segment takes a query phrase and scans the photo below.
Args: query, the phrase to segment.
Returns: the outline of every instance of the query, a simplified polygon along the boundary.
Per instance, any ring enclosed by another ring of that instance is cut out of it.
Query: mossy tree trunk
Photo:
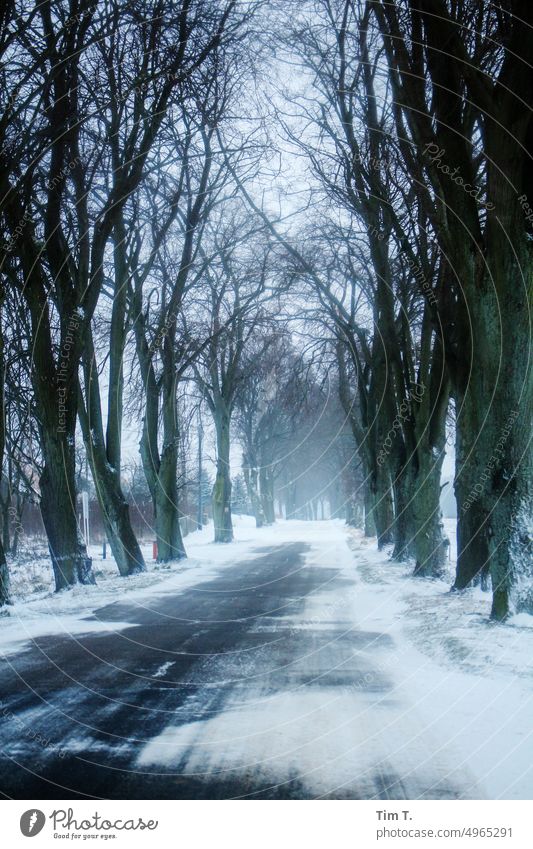
[[[231,511],[230,443],[230,412],[220,398],[214,416],[216,430],[217,460],[216,475],[212,495],[212,503],[214,527],[214,541],[224,543],[231,542],[233,538],[233,529]]]
[[[268,465],[262,465],[260,471],[260,492],[264,515],[266,524],[274,524],[276,520],[274,502],[274,475],[272,467]]]
[[[455,489],[458,500],[459,555],[456,587],[463,587],[489,565],[493,592],[492,617],[502,621],[513,610],[533,610],[533,447],[530,436],[533,411],[533,363],[530,351],[533,315],[531,225],[528,211],[533,204],[533,180],[529,153],[533,139],[533,121],[530,110],[521,108],[530,98],[533,81],[529,43],[524,32],[533,25],[533,5],[521,2],[519,15],[503,15],[492,21],[496,28],[473,49],[490,50],[493,44],[506,43],[506,55],[489,78],[477,73],[471,47],[459,35],[466,20],[464,7],[437,0],[404,10],[385,2],[373,4],[388,55],[393,90],[402,93],[402,108],[397,114],[398,136],[405,140],[405,121],[419,154],[403,156],[414,180],[426,181],[427,191],[420,192],[448,267],[450,300],[441,314],[457,409],[458,458]],[[478,164],[479,153],[472,141],[472,114],[482,127],[483,167]],[[415,49],[417,70],[432,82],[431,88],[419,86],[412,72]],[[485,33],[490,17],[481,17],[479,31]],[[491,16],[489,6],[481,15]],[[459,171],[460,181],[451,177]]]
[[[43,467],[39,482],[41,515],[47,536],[57,591],[71,587],[79,583],[90,584],[95,582],[92,572],[92,562],[80,533],[78,522],[75,465],[75,438],[78,403],[77,353],[70,353],[79,347],[81,327],[74,313],[61,322],[61,359],[57,371],[53,358],[54,347],[47,316],[39,306],[39,300],[31,298],[30,303],[34,342],[33,361],[33,379],[43,459]]]
[[[378,546],[380,550],[393,542],[394,514],[394,510],[390,479],[387,472],[380,468],[376,473],[370,485],[370,498],[371,510],[376,531]]]
[[[3,466],[5,443],[5,429],[6,425],[5,412],[5,397],[4,384],[5,368],[4,345],[3,329],[0,316],[0,470]],[[10,584],[9,571],[6,556],[6,551],[2,539],[0,539],[0,607],[10,603]],[[4,298],[4,291],[2,286],[0,286],[0,310],[1,310]],[[9,517],[6,504],[4,516]],[[9,526],[8,524],[7,533],[9,538]]]
[[[76,496],[74,443],[75,435],[73,427],[70,432],[52,433],[48,431],[42,432],[44,465],[40,480],[40,505],[43,522],[47,535],[57,591],[71,587],[78,583],[90,584],[95,582],[92,572],[92,562],[81,536],[78,524]]]
[[[533,419],[533,371],[528,349],[531,337],[532,287],[531,255],[528,244],[519,252],[519,243],[514,243],[511,250],[494,249],[487,258],[490,275],[473,306],[475,351],[458,421],[459,436],[462,447],[457,492],[459,496],[458,511],[460,550],[456,586],[461,587],[477,576],[490,571],[493,597],[492,617],[502,621],[514,610],[533,612],[533,463],[531,437],[531,423]]]
[[[265,519],[262,502],[259,494],[258,479],[258,470],[256,465],[250,454],[245,452],[243,459],[243,473],[248,496],[252,507],[257,528],[261,528],[265,523]]]
[[[413,504],[412,508],[414,523],[414,534],[412,544],[412,549],[415,560],[415,574],[424,577],[442,577],[444,570],[449,547],[449,543],[444,533],[440,503],[442,462],[444,455],[444,451],[441,457],[433,457],[426,453],[419,467],[416,484],[413,495]]]
[[[121,482],[121,448],[123,381],[122,365],[125,342],[125,284],[119,285],[124,275],[116,274],[117,284],[112,313],[110,344],[107,428],[104,434],[98,371],[91,329],[87,333],[87,338],[82,357],[84,378],[85,398],[80,394],[79,403],[79,418],[87,455],[108,541],[120,574],[126,576],[145,571],[146,567],[140,547],[132,527],[128,504],[123,492]]]
[[[163,442],[160,453],[154,504],[156,533],[158,549],[158,562],[163,563],[184,558],[186,554],[181,531],[178,484],[179,441],[180,437],[177,409],[177,379],[174,373],[165,369],[163,380]]]
[[[165,339],[162,348],[163,369],[158,380],[155,374],[153,360],[153,352],[149,351],[144,334],[140,332],[137,338],[139,358],[145,381],[146,406],[140,445],[141,458],[153,504],[158,562],[165,563],[186,557],[180,523],[179,497],[177,481],[178,472],[179,424],[177,409],[177,393],[178,377],[176,368],[173,336],[169,333]],[[162,405],[162,444],[160,450],[158,440],[160,397]]]

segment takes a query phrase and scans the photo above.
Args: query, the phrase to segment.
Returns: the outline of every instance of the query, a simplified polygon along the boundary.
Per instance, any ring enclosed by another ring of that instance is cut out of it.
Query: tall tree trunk
[[[71,432],[51,433],[47,430],[43,432],[43,446],[44,466],[40,479],[40,506],[43,522],[47,535],[57,591],[79,584],[95,584],[91,561],[79,530],[77,513],[75,473],[75,436],[73,427]]]
[[[265,520],[261,499],[259,495],[258,484],[258,471],[255,465],[252,465],[250,455],[246,454],[244,458],[243,469],[243,473],[249,499],[252,506],[257,528],[263,527]]]
[[[155,519],[155,526],[158,550],[157,562],[164,563],[186,557],[180,522],[180,512],[178,506],[177,467],[178,466],[177,435],[173,439],[162,446],[161,456],[154,501]]]
[[[418,5],[411,20],[417,29],[422,21],[428,72],[432,84],[431,113],[412,80],[406,86],[407,118],[414,136],[423,142],[431,123],[434,130],[437,151],[441,148],[452,168],[482,181],[487,202],[481,207],[462,182],[440,178],[437,164],[430,173],[439,207],[433,210],[437,238],[459,284],[446,329],[457,332],[454,382],[458,401],[457,424],[460,457],[456,485],[460,550],[457,585],[465,585],[469,577],[481,574],[489,562],[493,593],[492,618],[504,620],[512,610],[533,611],[533,449],[530,432],[533,418],[533,361],[530,348],[533,308],[530,211],[533,189],[529,152],[533,135],[532,112],[521,108],[531,94],[533,75],[524,28],[533,24],[532,3],[520,3],[520,16],[504,15],[496,20],[495,39],[507,45],[505,60],[496,64],[488,87],[479,84],[479,77],[466,71],[470,58],[458,33],[464,19],[464,8],[435,0]],[[399,50],[390,67],[403,67],[394,61],[405,48],[393,3],[374,4],[382,10],[380,26],[390,25],[393,36],[387,45],[390,55]],[[464,131],[471,132],[470,115],[464,111],[465,97],[481,118],[484,167],[479,174],[477,155]],[[463,56],[460,62],[449,62],[452,54]],[[405,82],[412,69],[400,72]],[[441,50],[443,42],[450,47],[446,53]]]
[[[477,424],[478,408],[462,398],[457,404],[459,411],[456,428],[456,461],[454,487],[458,513],[457,518],[457,561],[455,578],[453,589],[462,590],[477,582],[490,568],[489,550],[486,525],[484,521],[484,511],[480,499],[484,484],[479,479],[481,457],[479,453],[479,444],[475,450],[474,443],[479,436]],[[474,419],[470,424],[468,420],[472,415]]]
[[[41,287],[33,287],[33,280],[27,283],[33,342],[32,359],[32,378],[43,459],[43,466],[40,478],[40,509],[48,541],[57,591],[82,583],[93,584],[92,564],[78,527],[75,466],[75,435],[78,403],[78,384],[77,373],[79,361],[77,351],[81,329],[78,314],[65,306],[61,320],[61,335],[57,368],[54,358],[54,346],[45,293]]]
[[[5,369],[4,342],[2,321],[3,317],[0,314],[0,472],[3,465],[5,442],[5,430],[6,426],[5,411],[5,392],[4,381]],[[10,588],[9,571],[6,556],[6,550],[0,540],[0,606],[10,603]],[[0,311],[2,308],[4,294],[4,290],[0,286]],[[4,519],[7,514],[8,520],[7,534],[9,538],[9,516],[6,504]]]
[[[127,576],[146,571],[146,565],[137,539],[132,527],[128,503],[124,497],[120,483],[116,479],[116,475],[109,470],[98,471],[99,464],[93,462],[91,464],[93,475],[97,475],[95,487],[106,533],[120,575]]]
[[[177,481],[178,463],[179,424],[177,414],[177,380],[171,344],[166,338],[164,349],[164,371],[162,377],[162,387],[158,385],[151,362],[146,365],[145,374],[146,410],[140,446],[143,467],[152,498],[158,554],[157,561],[164,563],[185,558],[186,554],[181,531]],[[163,445],[160,452],[158,446],[159,401],[160,390],[162,394]]]
[[[11,603],[10,590],[10,583],[9,570],[3,545],[0,540],[0,607]]]
[[[276,520],[274,504],[274,479],[272,467],[266,465],[262,465],[260,471],[260,490],[261,498],[266,524],[274,524]]]
[[[456,587],[462,588],[489,566],[493,593],[492,617],[504,620],[512,610],[533,611],[533,461],[530,429],[533,416],[533,378],[528,348],[531,333],[518,282],[516,296],[507,295],[505,311],[501,311],[497,302],[490,307],[491,295],[486,291],[482,297],[476,345],[468,387],[458,419],[458,440],[461,445],[459,476],[457,481],[459,554]],[[500,346],[489,344],[498,331]],[[512,280],[513,267],[505,269]],[[522,274],[528,266],[523,262]]]
[[[144,559],[138,542],[132,527],[129,511],[129,506],[123,494],[119,479],[115,471],[108,466],[102,444],[95,444],[94,436],[90,440],[86,440],[86,432],[83,428],[86,448],[107,538],[120,575],[129,576],[146,570]]]
[[[2,505],[2,546],[5,552],[11,551],[10,528],[10,515],[8,502]]]
[[[183,541],[180,521],[181,513],[179,506],[178,477],[179,444],[180,436],[177,403],[177,379],[173,348],[168,337],[163,347],[163,373],[162,399],[163,443],[160,456],[154,505],[156,534],[158,546],[158,562],[168,562],[186,557],[185,547]]]
[[[533,611],[533,446],[531,440],[531,422],[533,418],[533,367],[530,355],[532,293],[532,270],[529,244],[518,239],[510,247],[495,238],[500,223],[491,220],[487,243],[492,246],[486,258],[487,267],[482,280],[469,302],[469,314],[472,326],[472,356],[467,380],[460,388],[457,422],[458,438],[458,470],[455,487],[458,504],[458,530],[459,552],[456,587],[460,589],[489,568],[493,592],[492,618],[503,620],[514,610]],[[501,204],[502,211],[516,201],[507,197]]]
[[[78,407],[79,418],[88,459],[90,464],[97,497],[107,537],[120,575],[125,576],[132,575],[146,570],[145,562],[131,523],[128,503],[123,493],[120,478],[121,467],[120,434],[122,420],[119,401],[109,402],[108,412],[107,435],[105,441],[101,409],[101,401],[97,365],[93,347],[92,336],[88,331],[86,344],[83,355],[83,361],[86,402],[80,395]],[[110,387],[110,397],[116,394],[121,395],[122,391],[120,379],[118,385]],[[115,417],[111,422],[111,416]]]
[[[15,525],[10,549],[5,548],[6,551],[10,551],[11,557],[16,558],[18,551],[18,545],[23,532],[22,522],[25,503],[23,497],[17,494],[15,498]]]
[[[400,561],[406,561],[414,555],[414,541],[416,533],[416,528],[414,512],[414,499],[417,482],[413,478],[413,471],[412,464],[404,455],[393,481],[394,509],[394,522],[393,531],[394,541],[393,558]]]
[[[393,542],[394,512],[392,495],[388,470],[383,466],[376,465],[370,476],[368,487],[369,491],[365,504],[365,528],[368,520],[374,524],[379,550]]]
[[[441,457],[432,456],[430,452],[420,452],[419,465],[413,492],[413,500],[412,509],[414,529],[414,534],[412,542],[412,549],[415,559],[415,575],[426,577],[439,577],[443,576],[448,550],[449,542],[444,533],[440,503],[441,483],[441,472],[444,455],[444,450]]]
[[[364,533],[365,537],[370,538],[377,536],[374,509],[374,498],[369,484],[367,482],[364,487]]]
[[[345,514],[346,524],[350,527],[354,527],[359,528],[361,525],[361,520],[359,508],[355,495],[351,494],[347,494],[345,501]]]
[[[448,407],[450,386],[439,338],[431,331],[426,310],[421,340],[421,352],[418,376],[420,380],[423,375],[424,382],[410,388],[410,415],[404,417],[402,433],[396,436],[399,446],[396,456],[399,469],[395,483],[398,487],[399,495],[396,501],[395,530],[396,545],[395,556],[415,559],[414,574],[423,577],[442,577],[444,570],[449,543],[444,533],[440,503],[442,466],[445,456],[446,434],[446,416]]]
[[[214,531],[215,542],[230,542],[233,538],[233,530],[231,512],[231,487],[230,464],[230,416],[227,411],[218,409],[215,414],[215,421],[217,441],[217,467],[212,496]]]
[[[0,475],[0,488],[4,490],[4,494],[0,494],[0,501],[2,532],[2,545],[5,552],[11,552],[10,529],[12,508],[11,510],[12,494],[12,468],[8,461],[6,475],[2,478]],[[0,426],[4,433],[0,435],[0,449],[2,442],[5,442],[5,430],[6,426],[5,421]],[[4,379],[0,376],[0,382]],[[5,481],[5,487],[1,486]],[[0,404],[4,403],[0,399]]]

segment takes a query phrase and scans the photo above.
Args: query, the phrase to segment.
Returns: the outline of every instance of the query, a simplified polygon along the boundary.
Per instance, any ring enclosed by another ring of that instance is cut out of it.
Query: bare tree
[[[26,298],[32,321],[33,357],[33,382],[44,459],[41,508],[49,543],[57,589],[92,580],[89,558],[78,532],[75,505],[74,448],[78,401],[78,365],[88,338],[88,330],[104,284],[104,262],[108,244],[120,221],[121,211],[143,178],[147,159],[176,91],[191,81],[213,50],[222,43],[236,4],[234,0],[222,4],[185,0],[176,5],[165,0],[153,0],[139,13],[136,7],[118,0],[104,6],[91,1],[81,14],[69,15],[67,7],[42,2],[19,19],[13,15],[8,24],[9,57],[2,139],[1,213],[9,239],[10,252],[21,272],[12,278]],[[121,107],[105,98],[116,91],[115,80],[122,81]],[[12,107],[15,91],[21,105],[15,112]],[[20,80],[20,66],[29,67]],[[17,237],[22,226],[25,238]]]
[[[447,310],[443,317],[443,340],[452,377],[457,411],[457,464],[455,490],[458,503],[458,565],[456,588],[463,588],[490,563],[493,589],[493,618],[505,619],[511,607],[531,609],[533,548],[530,526],[532,507],[533,455],[530,430],[533,410],[533,382],[528,347],[531,334],[530,227],[525,204],[531,203],[530,146],[533,124],[529,103],[533,79],[526,32],[533,24],[533,8],[527,3],[490,5],[468,2],[457,5],[440,0],[428,0],[416,5],[403,1],[397,4],[382,2],[372,4],[387,56],[391,92],[395,105],[395,134],[410,175],[415,182],[446,262]]]
[[[264,303],[272,294],[269,288],[270,262],[272,254],[270,246],[262,240],[252,238],[259,228],[256,221],[247,224],[242,210],[238,205],[225,224],[220,223],[212,237],[213,249],[210,262],[205,268],[206,316],[206,327],[202,335],[209,340],[197,362],[193,363],[194,377],[213,417],[216,433],[217,469],[212,498],[215,542],[230,542],[233,537],[231,513],[230,434],[231,421],[238,390],[244,375],[244,359],[261,324],[266,318]],[[260,358],[264,351],[258,350],[255,355]]]

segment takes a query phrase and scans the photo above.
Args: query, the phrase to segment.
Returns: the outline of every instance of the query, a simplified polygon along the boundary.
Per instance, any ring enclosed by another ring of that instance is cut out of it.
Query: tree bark
[[[462,441],[470,456],[464,457],[465,483],[471,486],[465,498],[466,485],[459,489],[461,500],[458,510],[461,539],[470,535],[460,566],[461,577],[482,573],[489,563],[493,595],[492,618],[503,620],[514,610],[533,612],[533,532],[531,520],[533,513],[533,450],[531,442],[531,422],[533,418],[533,373],[529,355],[531,295],[531,264],[527,249],[517,259],[500,249],[499,256],[490,256],[490,280],[479,295],[475,352],[472,361],[468,389],[464,395],[462,415],[457,419]],[[515,290],[511,292],[508,281],[515,281]],[[499,290],[499,296],[494,296],[494,286]],[[497,336],[499,344],[489,344]],[[518,245],[513,245],[513,252],[518,253]],[[500,309],[505,296],[505,310]],[[524,301],[529,297],[529,309]]]
[[[155,526],[158,550],[157,562],[164,563],[185,558],[186,554],[182,536],[180,521],[180,512],[178,506],[177,470],[178,462],[178,454],[176,442],[177,435],[174,440],[163,445],[162,449],[154,502],[155,516]]]
[[[123,577],[146,571],[144,559],[131,524],[128,504],[123,492],[121,482],[121,450],[123,387],[122,365],[125,343],[125,312],[126,272],[123,267],[123,242],[125,238],[122,227],[117,227],[115,253],[115,285],[110,336],[109,385],[107,404],[107,426],[104,434],[99,378],[91,328],[87,329],[86,342],[82,356],[85,392],[86,400],[79,396],[78,413],[87,455],[89,461],[106,533],[119,572]]]
[[[274,481],[273,470],[266,465],[262,465],[260,471],[260,492],[264,515],[266,524],[270,525],[275,523],[276,519],[274,505]]]
[[[432,457],[430,453],[425,452],[422,457],[417,476],[413,494],[412,514],[415,533],[412,542],[412,549],[415,559],[415,567],[414,574],[423,577],[439,577],[443,575],[447,556],[449,543],[443,531],[442,515],[440,506],[441,480],[441,473],[444,451],[441,458]]]
[[[252,506],[257,528],[263,527],[265,520],[261,499],[259,495],[258,484],[258,472],[256,466],[251,464],[250,459],[250,455],[246,454],[244,458],[243,473],[249,499]]]
[[[44,526],[46,531],[55,579],[56,592],[78,584],[94,584],[95,580],[91,570],[92,564],[79,530],[77,514],[76,499],[74,446],[74,429],[69,433],[51,433],[47,430],[43,434],[43,454],[45,462],[40,479],[40,507]]]
[[[214,527],[214,536],[215,542],[231,542],[233,538],[233,530],[231,512],[231,488],[230,465],[230,414],[224,410],[217,410],[215,414],[215,421],[217,441],[217,467],[216,476],[213,488],[212,499]]]
[[[3,505],[2,520],[2,546],[5,552],[11,551],[10,528],[10,517],[9,508],[7,504]]]
[[[394,541],[393,558],[400,561],[405,561],[414,556],[414,542],[416,534],[416,526],[413,505],[416,488],[416,482],[413,478],[413,470],[411,464],[404,455],[393,482],[394,508]]]
[[[162,376],[163,386],[158,385],[151,360],[143,355],[144,341],[138,342],[138,349],[145,379],[146,405],[144,423],[140,446],[143,466],[150,491],[154,510],[155,528],[158,552],[157,561],[163,563],[185,558],[186,554],[181,531],[177,481],[179,430],[177,412],[177,379],[172,344],[167,337],[162,350],[164,368]],[[162,396],[163,445],[160,452],[158,445],[158,424],[160,391]]]
[[[491,617],[503,621],[513,610],[533,612],[533,533],[531,522],[533,511],[533,447],[531,443],[531,422],[533,418],[533,372],[529,353],[532,276],[529,248],[518,241],[510,247],[497,242],[486,257],[487,269],[484,279],[468,303],[472,324],[472,356],[467,380],[459,386],[458,441],[458,464],[455,486],[458,505],[458,531],[459,553],[455,588],[460,589],[490,570],[493,598]]]
[[[4,380],[5,372],[4,340],[2,324],[0,319],[0,471],[3,465],[5,442],[5,427],[6,429]],[[0,607],[10,603],[10,586],[9,571],[6,556],[6,551],[0,539]],[[0,309],[1,309],[4,297],[4,290],[0,286]],[[7,507],[4,516],[9,517]],[[8,520],[7,533],[9,538],[9,522]]]
[[[465,420],[470,405],[465,406],[462,402],[458,406],[461,411],[457,421],[456,462],[454,488],[458,512],[457,521],[457,562],[453,590],[463,590],[477,582],[481,576],[486,575],[490,569],[489,550],[483,508],[479,500],[478,460],[473,453],[472,441],[479,435],[477,431],[470,432],[470,427]]]
[[[364,492],[364,503],[365,507],[364,514],[364,533],[365,537],[370,538],[377,536],[376,526],[374,512],[374,499],[369,485],[365,483]]]
[[[88,426],[82,424],[82,430],[93,479],[107,537],[120,575],[128,576],[147,570],[139,544],[132,528],[128,504],[123,494],[120,482],[120,472],[109,466],[102,443],[96,442],[94,436],[90,439]],[[80,422],[84,418],[80,414]]]
[[[512,610],[533,611],[533,447],[530,434],[533,415],[533,366],[530,354],[532,295],[531,231],[528,212],[533,194],[529,152],[533,131],[531,112],[520,107],[530,97],[533,75],[524,28],[533,24],[532,4],[520,3],[520,16],[504,15],[495,20],[494,43],[506,43],[505,56],[488,79],[479,72],[460,33],[465,8],[431,0],[400,16],[395,3],[374,4],[382,32],[391,32],[385,41],[394,88],[401,93],[403,113],[419,151],[436,148],[460,174],[479,179],[485,200],[481,204],[458,183],[425,156],[423,166],[408,153],[405,158],[416,181],[424,168],[434,192],[422,192],[444,256],[450,264],[450,278],[459,280],[444,327],[454,343],[450,348],[457,411],[458,459],[455,490],[458,500],[459,563],[456,585],[460,588],[490,565],[493,595],[492,618],[504,620]],[[416,56],[426,61],[427,74],[432,83],[430,103],[426,102],[426,90],[417,84],[410,65],[410,42],[427,48]],[[471,144],[471,117],[477,113],[482,131],[484,169],[479,173],[477,155]],[[483,36],[475,51],[489,48]],[[399,138],[405,139],[405,129],[398,121]],[[473,112],[464,112],[465,98]],[[480,20],[480,33],[489,19]]]
[[[382,549],[393,542],[394,514],[393,502],[389,475],[385,468],[377,466],[370,478],[368,503],[369,513],[374,525],[378,543],[378,549]]]

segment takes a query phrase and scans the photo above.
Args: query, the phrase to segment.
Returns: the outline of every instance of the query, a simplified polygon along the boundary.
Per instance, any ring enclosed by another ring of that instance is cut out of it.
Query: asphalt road
[[[131,626],[116,632],[105,631],[84,636],[42,636],[0,665],[0,789],[5,797],[21,799],[113,798],[122,799],[208,798],[469,798],[478,794],[456,774],[452,753],[440,750],[439,741],[418,736],[416,708],[398,702],[382,659],[396,650],[389,635],[346,626],[342,601],[353,588],[334,563],[305,565],[306,541],[255,550],[253,559],[220,568],[217,578],[179,593],[150,596],[146,604],[114,603],[93,614],[104,622],[129,622]]]

